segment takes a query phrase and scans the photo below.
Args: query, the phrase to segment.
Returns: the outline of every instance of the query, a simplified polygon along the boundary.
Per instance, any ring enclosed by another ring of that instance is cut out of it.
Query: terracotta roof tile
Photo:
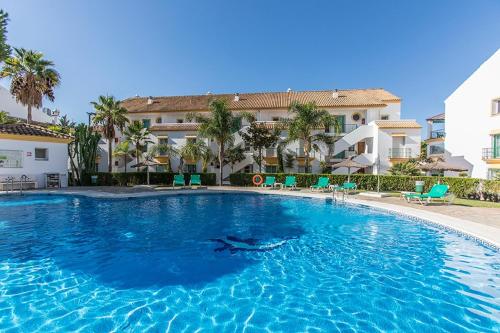
[[[379,120],[375,121],[376,125],[380,128],[421,128],[421,125],[415,120],[399,120],[395,121],[391,120]]]
[[[239,101],[234,101],[234,94],[214,94],[204,95],[182,96],[154,97],[152,104],[148,104],[148,97],[140,97],[130,98],[122,101],[122,105],[131,113],[152,112],[198,111],[207,111],[209,101],[214,98],[222,98],[228,100],[230,109],[235,110],[268,109],[273,109],[277,108],[284,109],[288,108],[292,101],[298,101],[302,103],[311,102],[315,102],[320,107],[370,107],[385,106],[390,102],[400,102],[400,98],[383,89],[360,89],[356,90],[338,90],[339,97],[334,99],[332,90],[320,91],[302,91],[280,92],[249,93],[239,94]]]
[[[55,132],[48,129],[44,127],[31,124],[21,123],[15,124],[0,124],[0,134],[24,135],[27,136],[37,136],[57,138],[70,139],[71,136],[64,134]]]
[[[442,114],[435,115],[431,117],[426,119],[427,121],[432,120],[445,120],[445,113],[440,113]]]

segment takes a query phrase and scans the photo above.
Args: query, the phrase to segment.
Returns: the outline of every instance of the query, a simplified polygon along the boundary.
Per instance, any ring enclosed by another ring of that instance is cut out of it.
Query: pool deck
[[[375,198],[356,195],[346,196],[345,203],[359,204],[392,212],[423,220],[471,236],[500,250],[500,209],[494,208],[470,207],[442,204],[433,204],[425,206],[415,203],[408,203],[404,200],[396,197]],[[295,191],[283,190],[276,190],[248,187],[234,187],[228,186],[203,188],[196,190],[184,189],[138,187],[131,188],[123,187],[105,187],[73,187],[64,189],[27,191],[31,193],[75,194],[101,198],[119,198],[142,197],[165,195],[182,195],[198,193],[216,193],[221,191],[230,192],[246,192],[316,198],[325,200],[333,198],[332,193],[312,192],[303,189]]]

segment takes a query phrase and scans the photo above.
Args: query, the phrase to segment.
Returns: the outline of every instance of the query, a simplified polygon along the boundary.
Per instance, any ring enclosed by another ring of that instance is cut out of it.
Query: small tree
[[[239,146],[233,146],[228,148],[226,156],[226,163],[230,165],[231,167],[231,172],[234,172],[234,165],[244,160],[245,160],[246,157],[244,153],[245,151],[242,147],[238,145]]]
[[[408,161],[394,164],[388,171],[391,175],[410,176],[417,176],[421,174],[420,170],[417,166],[416,162],[412,160],[413,161]]]
[[[262,172],[263,149],[269,148],[276,144],[279,139],[279,128],[272,131],[261,125],[253,121],[247,129],[246,131],[240,131],[241,136],[246,145],[250,146],[254,151],[253,156],[254,160],[259,167],[259,172]]]
[[[181,163],[179,167],[179,172],[183,172],[184,161],[187,160],[195,161],[196,164],[200,159],[202,159],[207,149],[209,149],[204,141],[200,140],[195,141],[189,141],[180,149]]]
[[[123,158],[124,164],[124,172],[127,173],[127,167],[128,159],[132,157],[134,153],[134,151],[130,146],[130,142],[128,141],[124,141],[122,142],[116,146],[113,152],[113,156]]]
[[[4,111],[0,111],[0,124],[13,124],[17,122],[16,119],[13,118],[8,115],[10,114]]]
[[[169,144],[156,144],[151,147],[149,151],[149,155],[154,156],[167,156],[167,172],[172,172],[171,159],[172,157],[180,155],[179,151],[171,145]]]
[[[124,131],[125,140],[134,146],[135,152],[136,164],[139,164],[140,160],[141,152],[143,147],[150,143],[154,143],[150,139],[151,134],[148,129],[144,127],[140,121],[133,121]]]

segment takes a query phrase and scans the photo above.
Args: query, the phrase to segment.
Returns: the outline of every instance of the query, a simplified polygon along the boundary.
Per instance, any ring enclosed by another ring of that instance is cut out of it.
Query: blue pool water
[[[79,329],[83,332],[244,332],[486,332],[500,332],[500,254],[494,250],[451,232],[365,207],[338,205],[318,200],[248,194],[198,194],[167,197],[104,200],[73,196],[18,196],[0,197],[0,330],[66,332]]]

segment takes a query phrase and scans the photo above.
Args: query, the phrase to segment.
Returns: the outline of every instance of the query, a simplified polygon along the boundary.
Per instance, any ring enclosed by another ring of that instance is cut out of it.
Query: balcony
[[[412,152],[411,148],[389,148],[389,159],[408,159],[412,157]]]
[[[159,124],[156,124],[150,127],[149,130],[154,132],[159,131],[197,131],[199,128],[200,124],[198,123],[163,123]]]
[[[496,163],[494,164],[500,163],[500,147],[496,147],[498,148],[483,148],[482,153],[482,160],[486,161],[486,163]]]
[[[305,155],[306,156],[304,148],[296,148],[295,150],[296,158],[299,159],[305,159]],[[316,152],[314,150],[311,150],[310,154],[309,152],[309,159],[312,160],[316,157],[315,156]]]
[[[429,139],[435,139],[444,138],[445,136],[445,131],[443,130],[434,130],[436,131],[431,131]]]
[[[339,133],[336,134],[347,134],[353,131],[358,128],[358,125],[356,124],[339,124]],[[335,133],[332,128],[328,129],[329,128],[325,129],[325,131],[326,134],[335,134]]]

